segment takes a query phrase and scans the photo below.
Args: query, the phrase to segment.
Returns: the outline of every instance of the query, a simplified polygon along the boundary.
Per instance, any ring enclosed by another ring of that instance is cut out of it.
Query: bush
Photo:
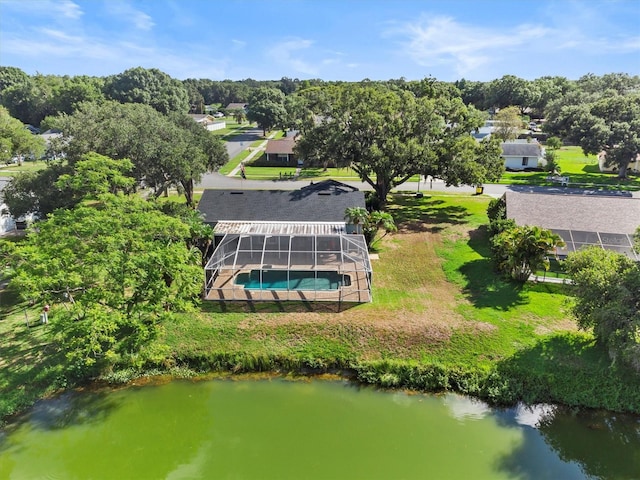
[[[487,215],[490,222],[498,220],[502,220],[506,219],[506,200],[502,197],[500,198],[495,198],[490,201],[487,210]]]

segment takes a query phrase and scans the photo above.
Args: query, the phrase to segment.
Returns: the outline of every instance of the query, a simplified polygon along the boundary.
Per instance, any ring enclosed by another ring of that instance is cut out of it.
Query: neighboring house
[[[217,121],[215,117],[211,115],[207,114],[188,114],[194,121],[201,125],[206,129],[212,131],[226,128],[226,122],[222,121]]]
[[[297,160],[293,151],[296,141],[294,137],[288,137],[268,140],[265,152],[266,162],[281,165],[297,165]]]
[[[472,136],[479,141],[486,138],[490,137],[492,133],[494,133],[496,129],[496,120],[486,120],[484,125],[476,130],[477,131],[472,132]]]
[[[638,252],[633,251],[633,236],[640,218],[640,198],[621,195],[606,195],[589,193],[571,194],[547,194],[507,191],[505,195],[507,218],[513,219],[517,225],[530,225],[552,230],[563,238],[567,246],[557,251],[558,255],[563,256],[584,246],[595,245],[624,254],[639,261]]]
[[[619,168],[615,165],[606,166],[606,152],[603,151],[598,154],[599,172],[617,172]],[[628,167],[628,171],[640,173],[640,153],[636,157],[635,161],[630,162]]]
[[[227,111],[235,110],[239,110],[241,109],[246,111],[248,107],[248,103],[229,103],[226,108]]]
[[[502,157],[505,163],[505,168],[509,171],[519,171],[527,169],[533,169],[542,167],[545,163],[545,151],[541,144],[534,140],[514,140],[502,143]]]
[[[277,301],[281,300],[371,302],[371,266],[366,242],[363,235],[351,233],[356,229],[345,222],[345,209],[355,207],[365,207],[364,193],[353,187],[328,179],[294,191],[272,190],[205,190],[198,205],[206,223],[214,228],[214,252],[205,266],[205,298],[211,300],[252,300]]]

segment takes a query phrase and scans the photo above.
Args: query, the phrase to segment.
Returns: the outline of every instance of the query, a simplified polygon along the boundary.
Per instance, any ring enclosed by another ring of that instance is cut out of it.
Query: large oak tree
[[[363,181],[372,186],[378,197],[381,209],[385,207],[388,193],[395,187],[417,174],[429,175],[443,179],[448,185],[475,184],[498,179],[504,169],[497,142],[476,143],[469,134],[483,123],[483,116],[472,107],[466,107],[460,98],[443,94],[431,96],[427,93],[438,90],[431,88],[422,89],[427,94],[419,96],[412,92],[367,83],[358,85],[348,85],[325,88],[322,92],[314,91],[312,104],[316,114],[315,121],[304,125],[296,149],[307,165],[351,167]]]

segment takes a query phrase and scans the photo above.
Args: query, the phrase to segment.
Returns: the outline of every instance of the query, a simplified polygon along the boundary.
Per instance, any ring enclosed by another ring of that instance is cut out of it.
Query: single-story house
[[[279,139],[272,139],[268,140],[265,152],[266,162],[281,165],[297,165],[297,160],[293,150],[296,142],[295,138],[287,136]]]
[[[613,250],[640,261],[639,252],[633,251],[633,234],[640,223],[640,198],[622,195],[606,195],[586,192],[577,194],[573,193],[561,193],[547,194],[512,191],[505,192],[507,218],[513,219],[517,225],[532,225],[551,230],[561,236],[567,245],[557,251],[558,255],[564,256],[586,245],[597,245],[605,249]]]
[[[542,167],[545,163],[545,150],[540,143],[534,140],[515,140],[502,143],[502,157],[505,163],[506,170],[516,171]]]
[[[346,208],[365,207],[364,193],[353,187],[330,179],[292,191],[280,190],[229,190],[205,189],[198,206],[205,222],[214,228],[214,252],[205,265],[205,298],[210,300],[273,301],[306,301],[371,302],[371,265],[366,242],[363,235],[357,234],[354,226],[345,223]]]
[[[606,165],[606,152],[602,151],[598,155],[599,172],[617,172],[618,168],[616,165]],[[630,162],[628,168],[629,171],[637,173],[640,173],[640,154],[638,154],[635,160]]]
[[[209,114],[188,114],[195,122],[203,126],[206,130],[212,131],[222,129],[226,127],[226,122],[222,121],[218,121],[215,117]]]

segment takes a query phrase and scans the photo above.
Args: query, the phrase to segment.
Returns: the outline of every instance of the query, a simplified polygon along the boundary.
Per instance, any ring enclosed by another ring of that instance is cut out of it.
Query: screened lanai
[[[344,223],[268,222],[221,222],[215,227],[217,248],[205,267],[206,283],[206,298],[210,300],[299,301],[322,301],[371,302],[371,277],[372,271],[366,241],[362,235],[346,233]]]

